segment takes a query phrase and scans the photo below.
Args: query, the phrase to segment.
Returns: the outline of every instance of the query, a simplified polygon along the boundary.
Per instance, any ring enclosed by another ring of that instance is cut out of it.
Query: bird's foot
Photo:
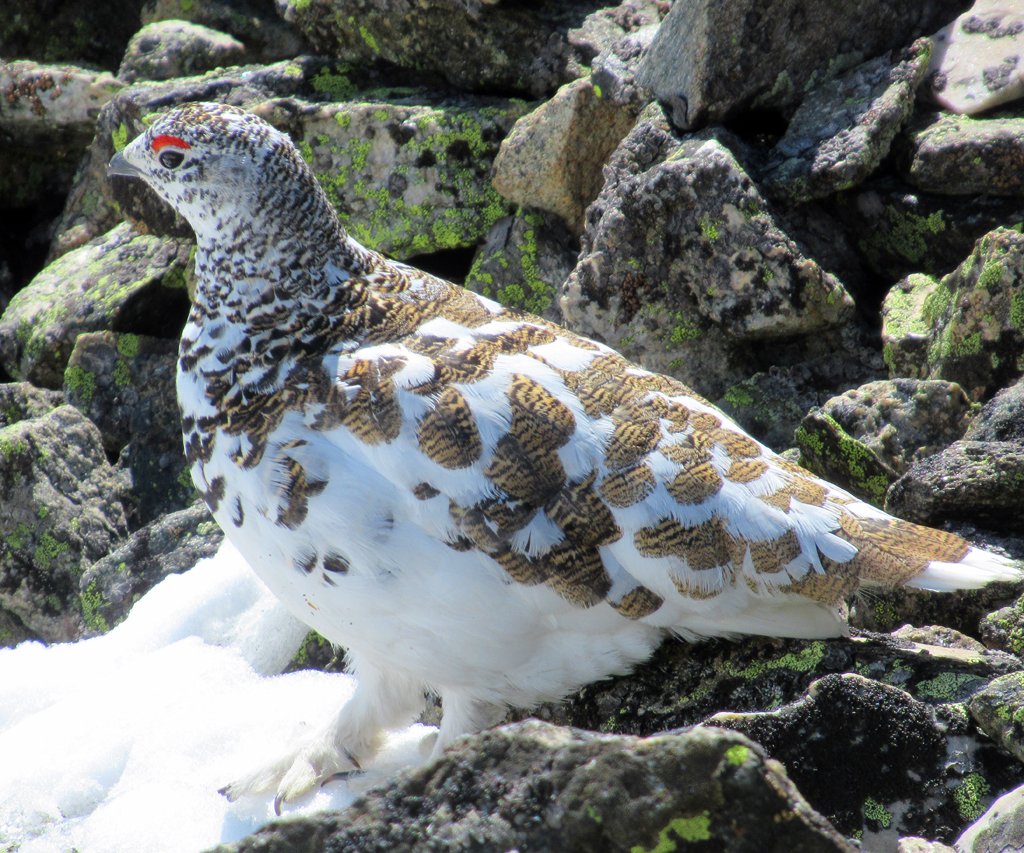
[[[333,744],[313,742],[303,746],[221,788],[219,792],[232,802],[246,795],[275,791],[274,806],[275,814],[280,815],[282,804],[295,800],[317,787],[333,781],[342,780],[362,770],[359,760],[346,749],[338,749]]]

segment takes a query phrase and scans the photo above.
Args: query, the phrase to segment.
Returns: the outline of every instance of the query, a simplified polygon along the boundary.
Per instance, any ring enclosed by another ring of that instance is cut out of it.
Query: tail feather
[[[930,561],[925,570],[907,582],[905,586],[940,592],[962,589],[977,589],[994,582],[1015,582],[1024,578],[1021,567],[1011,559],[971,546],[963,560],[954,563],[941,561]]]
[[[840,519],[841,529],[835,533],[856,546],[859,551],[852,561],[863,586],[890,588],[905,586],[936,591],[979,588],[996,581],[1021,581],[1024,577],[1021,565],[1007,558],[975,547],[957,535],[877,513],[865,518],[844,511]]]

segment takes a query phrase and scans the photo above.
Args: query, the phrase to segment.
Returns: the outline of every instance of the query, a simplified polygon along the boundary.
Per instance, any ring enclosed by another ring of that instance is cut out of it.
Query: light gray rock
[[[1000,797],[956,840],[955,848],[958,853],[1015,853],[1021,849],[1021,841],[1024,837],[1024,785]]]
[[[3,167],[0,171],[0,208],[13,208],[37,204],[49,194],[63,194],[69,190],[76,169],[91,140],[95,122],[100,110],[124,85],[110,74],[69,65],[44,65],[30,61],[0,61],[0,136],[4,138]]]
[[[1017,4],[1003,0],[976,0],[972,7],[932,36],[936,47],[929,70],[929,81],[926,90],[934,101],[955,113],[972,114],[981,112],[1024,96],[1024,11]]]
[[[64,372],[77,336],[84,332],[105,330],[148,333],[164,330],[166,337],[177,335],[188,311],[185,288],[185,269],[189,261],[189,245],[181,241],[137,234],[128,224],[122,224],[103,236],[51,263],[26,287],[17,293],[0,318],[0,363],[10,375],[45,387],[60,388],[64,380]]]
[[[1024,443],[1024,383],[1019,382],[1001,391],[984,406],[978,416],[973,420],[964,436],[966,439],[980,441],[1012,441]]]
[[[806,804],[775,761],[769,760],[757,744],[734,732],[701,728],[644,739],[586,733],[532,721],[490,730],[456,742],[438,762],[404,773],[388,786],[371,791],[343,812],[276,822],[237,843],[215,848],[216,853],[304,853],[327,849],[341,853],[403,853],[407,851],[564,850],[637,851],[684,849],[696,844],[720,851],[747,851],[755,837],[759,849],[784,849],[793,853],[853,853],[854,848]]]
[[[673,122],[681,129],[697,128],[727,119],[749,108],[785,110],[798,104],[808,90],[872,57],[903,47],[947,22],[963,9],[960,0],[874,0],[858,3],[837,4],[829,0],[771,0],[745,0],[725,6],[710,0],[674,4],[641,68],[640,78],[671,111]]]
[[[32,419],[22,420],[0,429],[0,503],[5,508],[0,515],[0,609],[14,616],[30,635],[51,643],[76,640],[83,628],[82,604],[78,594],[78,580],[85,569],[128,533],[120,498],[121,486],[103,451],[98,429],[74,407],[63,405]]]
[[[146,24],[131,38],[117,76],[128,82],[143,80],[162,80],[193,75],[220,67],[240,64],[245,54],[244,44],[231,36],[200,24],[179,20],[163,20]]]
[[[896,848],[896,853],[956,853],[954,848],[940,842],[929,841],[923,838],[911,837],[905,837],[898,840]]]
[[[959,383],[971,399],[978,400],[1002,388],[1019,377],[1024,369],[1024,252],[1024,236],[1015,230],[999,228],[979,240],[968,258],[957,269],[940,280],[921,274],[910,275],[887,294],[882,311],[885,358],[892,376],[943,379]]]
[[[634,124],[639,106],[631,109],[606,99],[601,89],[589,76],[565,85],[550,99],[519,120],[504,140],[494,164],[493,186],[502,196],[515,204],[536,207],[559,216],[578,234],[582,232],[585,208],[597,197],[603,183],[602,168],[607,158]]]
[[[768,195],[793,204],[824,197],[859,184],[874,171],[888,154],[893,141],[913,110],[915,94],[926,69],[930,51],[928,42],[920,39],[908,50],[875,58],[815,88],[803,100],[782,137],[769,155],[769,165],[761,177],[761,186]]]
[[[1024,673],[1013,673],[995,679],[972,697],[968,705],[972,717],[983,732],[1020,760],[1024,762]]]
[[[1024,118],[974,118],[938,113],[920,118],[908,131],[902,170],[908,183],[922,190],[947,195],[990,195],[1020,197],[1024,192]]]

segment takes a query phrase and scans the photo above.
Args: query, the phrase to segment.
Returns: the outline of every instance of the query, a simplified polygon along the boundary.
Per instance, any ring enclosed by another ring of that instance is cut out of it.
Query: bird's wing
[[[506,310],[480,299],[487,311],[468,311],[465,297],[448,317],[443,309],[408,333],[384,343],[364,346],[338,359],[335,386],[310,423],[349,455],[362,456],[367,466],[405,498],[408,514],[432,537],[457,550],[475,549],[500,566],[513,581],[527,585],[546,584],[580,608],[606,602],[625,616],[675,628],[691,624],[694,635],[740,632],[811,636],[837,632],[836,609],[869,572],[858,557],[860,527],[887,523],[888,517],[772,453],[680,382],[637,368],[614,351],[541,320]],[[922,570],[928,559],[911,570],[890,559],[888,582],[895,584]]]

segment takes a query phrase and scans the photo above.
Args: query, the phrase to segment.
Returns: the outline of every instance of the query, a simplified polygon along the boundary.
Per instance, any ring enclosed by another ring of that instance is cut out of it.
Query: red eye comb
[[[170,146],[188,150],[191,146],[185,141],[178,137],[166,135],[162,135],[154,138],[151,144],[153,151],[158,153],[164,148]]]

